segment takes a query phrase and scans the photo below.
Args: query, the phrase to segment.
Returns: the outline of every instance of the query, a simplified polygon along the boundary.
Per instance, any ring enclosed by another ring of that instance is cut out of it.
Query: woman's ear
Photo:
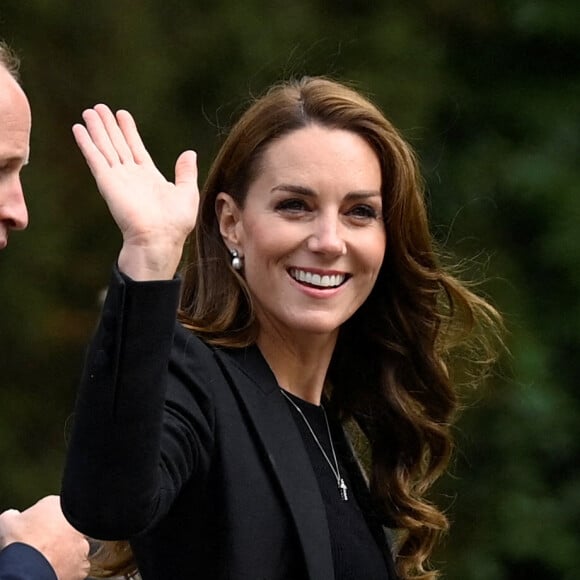
[[[217,195],[215,203],[215,210],[219,225],[220,232],[223,239],[230,250],[236,249],[240,253],[242,237],[241,210],[232,196],[224,192],[222,192]]]

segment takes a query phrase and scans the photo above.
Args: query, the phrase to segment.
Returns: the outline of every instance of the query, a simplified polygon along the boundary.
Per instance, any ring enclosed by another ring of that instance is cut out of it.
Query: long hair
[[[381,165],[384,215],[387,225],[387,237],[390,233],[388,221],[402,222],[402,229],[409,227],[404,218],[422,204],[421,190],[408,185],[415,184],[416,167],[412,152],[395,129],[375,106],[355,91],[343,85],[327,79],[306,77],[300,80],[286,82],[273,86],[267,93],[252,104],[230,131],[211,167],[201,195],[198,223],[189,245],[189,263],[184,272],[184,290],[182,298],[181,321],[212,342],[239,346],[252,343],[256,338],[257,325],[254,315],[251,296],[243,278],[230,267],[227,249],[221,237],[215,211],[215,199],[220,192],[227,192],[234,198],[239,207],[243,208],[249,186],[259,171],[263,152],[273,141],[310,124],[351,131],[363,137],[376,153]]]
[[[341,328],[328,373],[328,403],[343,420],[354,420],[368,440],[370,484],[374,505],[386,525],[398,531],[396,566],[400,579],[434,580],[438,572],[428,568],[428,559],[448,521],[443,512],[425,497],[427,490],[444,471],[452,453],[451,425],[458,407],[454,358],[480,364],[482,369],[493,359],[492,343],[502,323],[496,310],[443,267],[429,228],[422,181],[413,150],[374,104],[351,88],[326,78],[304,78],[275,85],[249,107],[227,136],[211,168],[201,194],[198,222],[189,243],[179,320],[212,344],[239,348],[254,343],[259,329],[250,292],[242,276],[231,267],[228,251],[221,237],[215,208],[216,196],[227,191],[243,209],[249,186],[259,172],[264,151],[273,141],[311,124],[353,132],[363,138],[375,152],[381,166],[383,216],[389,243],[375,286],[364,304]]]

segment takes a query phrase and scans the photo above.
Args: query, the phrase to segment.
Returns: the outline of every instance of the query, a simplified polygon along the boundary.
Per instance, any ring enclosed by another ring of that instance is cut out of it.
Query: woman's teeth
[[[346,277],[346,274],[325,275],[321,275],[298,269],[291,269],[289,272],[294,279],[300,282],[313,286],[324,288],[331,288],[339,286],[343,283]]]

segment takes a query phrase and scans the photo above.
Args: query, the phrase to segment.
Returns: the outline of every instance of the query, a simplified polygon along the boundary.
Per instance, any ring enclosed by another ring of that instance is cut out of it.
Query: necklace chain
[[[325,421],[334,463],[334,466],[331,461],[306,417],[301,409],[284,390],[280,389],[281,394],[286,398],[297,411],[303,420],[322,454],[335,476],[341,497],[344,501],[348,501],[348,489],[340,473],[339,466],[333,443],[328,420],[324,406],[320,404]]]

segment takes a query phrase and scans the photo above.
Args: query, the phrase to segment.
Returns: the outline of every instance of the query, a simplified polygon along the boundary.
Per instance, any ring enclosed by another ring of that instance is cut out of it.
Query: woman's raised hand
[[[154,164],[142,141],[133,118],[129,112],[121,110],[114,115],[106,105],[100,104],[83,112],[84,125],[78,123],[72,127],[76,141],[123,236],[123,244],[118,262],[120,270],[135,280],[155,280],[171,278],[177,270],[186,238],[195,226],[199,201],[196,155],[193,151],[184,151],[177,160],[175,167],[175,183],[168,182]]]

